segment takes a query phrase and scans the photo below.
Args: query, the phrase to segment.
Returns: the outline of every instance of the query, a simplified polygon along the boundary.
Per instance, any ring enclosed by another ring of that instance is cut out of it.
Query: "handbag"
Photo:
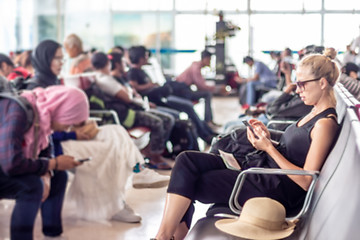
[[[255,150],[255,151],[249,153],[245,155],[245,159],[243,161],[239,161],[242,169],[247,169],[253,167],[264,167],[267,157],[266,153],[263,151],[259,150]]]

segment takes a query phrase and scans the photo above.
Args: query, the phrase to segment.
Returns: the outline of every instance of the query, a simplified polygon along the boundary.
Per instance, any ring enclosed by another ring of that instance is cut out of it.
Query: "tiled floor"
[[[75,215],[76,210],[70,201],[65,200],[63,213],[64,235],[63,239],[72,240],[138,240],[149,239],[155,235],[161,220],[165,197],[166,188],[154,189],[136,189],[129,187],[126,196],[126,202],[138,213],[142,216],[142,222],[138,224],[129,224],[117,222],[112,222],[107,224],[101,223],[87,222],[77,219]],[[241,110],[238,104],[237,98],[233,97],[216,97],[213,101],[215,121],[219,123],[224,123],[237,117]],[[9,240],[9,221],[14,201],[4,200],[0,200],[0,240]],[[199,218],[203,217],[208,206],[201,204],[197,204],[194,221]],[[41,232],[41,218],[38,216],[35,229],[35,240],[42,240],[44,238]],[[170,174],[169,171],[162,172],[162,174]]]

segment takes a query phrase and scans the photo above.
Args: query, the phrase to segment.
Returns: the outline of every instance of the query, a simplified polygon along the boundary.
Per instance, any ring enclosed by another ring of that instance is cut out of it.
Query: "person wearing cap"
[[[270,133],[263,123],[255,119],[248,120],[253,129],[253,133],[248,126],[247,133],[247,140],[240,142],[249,151],[240,153],[236,152],[233,156],[240,166],[239,171],[228,168],[220,155],[193,151],[186,151],[180,154],[176,159],[167,192],[163,218],[156,236],[156,240],[170,240],[173,236],[177,240],[185,237],[191,225],[192,216],[194,212],[194,202],[228,204],[236,180],[240,171],[253,167],[274,168],[313,171],[320,171],[337,138],[339,127],[336,115],[336,100],[334,96],[333,88],[339,76],[340,72],[335,62],[320,54],[314,54],[303,58],[297,68],[297,92],[305,104],[313,106],[312,111],[286,129],[277,145],[270,140]],[[311,176],[290,175],[286,176],[268,175],[258,175],[254,174],[247,177],[237,200],[242,207],[247,200],[256,197],[266,197],[274,199],[283,205],[287,211],[293,212],[301,207],[312,180]],[[248,157],[252,157],[252,161],[247,161]],[[254,153],[257,149],[261,152]]]
[[[260,87],[276,88],[277,82],[277,78],[275,74],[263,63],[259,61],[255,61],[252,57],[248,56],[246,56],[243,60],[243,62],[247,64],[250,68],[254,68],[254,76],[249,78],[241,78],[239,82],[246,83],[246,101],[248,105],[253,106],[255,105],[257,99],[256,98],[256,89]]]
[[[212,55],[209,51],[205,50],[201,52],[201,60],[193,62],[187,69],[174,79],[180,84],[170,85],[174,88],[173,94],[177,96],[183,97],[192,101],[197,101],[203,98],[205,101],[205,113],[204,119],[211,129],[216,129],[221,126],[213,122],[213,115],[212,108],[211,104],[212,96],[216,89],[215,85],[208,85],[205,79],[201,73],[201,69],[205,67],[209,67],[211,62],[211,57]],[[198,90],[192,90],[190,85],[195,85]]]
[[[348,62],[343,68],[343,72],[340,77],[339,82],[344,85],[344,86],[356,99],[360,101],[360,81],[358,77],[359,67],[354,63]]]

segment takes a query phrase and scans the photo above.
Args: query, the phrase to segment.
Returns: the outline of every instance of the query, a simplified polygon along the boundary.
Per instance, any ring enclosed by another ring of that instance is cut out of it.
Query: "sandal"
[[[150,169],[163,170],[170,170],[173,168],[165,162],[154,163],[148,162],[146,164],[145,162],[145,166]]]

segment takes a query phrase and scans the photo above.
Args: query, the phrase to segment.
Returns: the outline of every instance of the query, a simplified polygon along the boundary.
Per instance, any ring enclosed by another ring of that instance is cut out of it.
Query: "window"
[[[292,11],[296,10],[300,11],[304,9],[305,10],[320,10],[321,8],[321,0],[304,0],[302,1],[298,0],[294,1],[284,0],[273,0],[269,1],[265,0],[251,0],[250,3],[250,7],[252,10],[273,11]]]
[[[173,1],[171,0],[135,0],[127,1],[111,0],[112,8],[115,11],[144,11],[165,10],[172,10],[173,8]],[[98,1],[101,2],[103,1]]]
[[[328,10],[360,10],[360,3],[359,1],[349,0],[334,1],[326,0],[325,3],[325,9]]]
[[[258,54],[265,50],[276,50],[281,51],[285,48],[288,47],[294,51],[297,51],[310,44],[321,45],[321,18],[320,14],[309,14],[305,15],[295,14],[291,14],[275,15],[267,14],[265,15],[254,15],[251,19],[251,24],[253,27],[253,40],[254,52]]]

